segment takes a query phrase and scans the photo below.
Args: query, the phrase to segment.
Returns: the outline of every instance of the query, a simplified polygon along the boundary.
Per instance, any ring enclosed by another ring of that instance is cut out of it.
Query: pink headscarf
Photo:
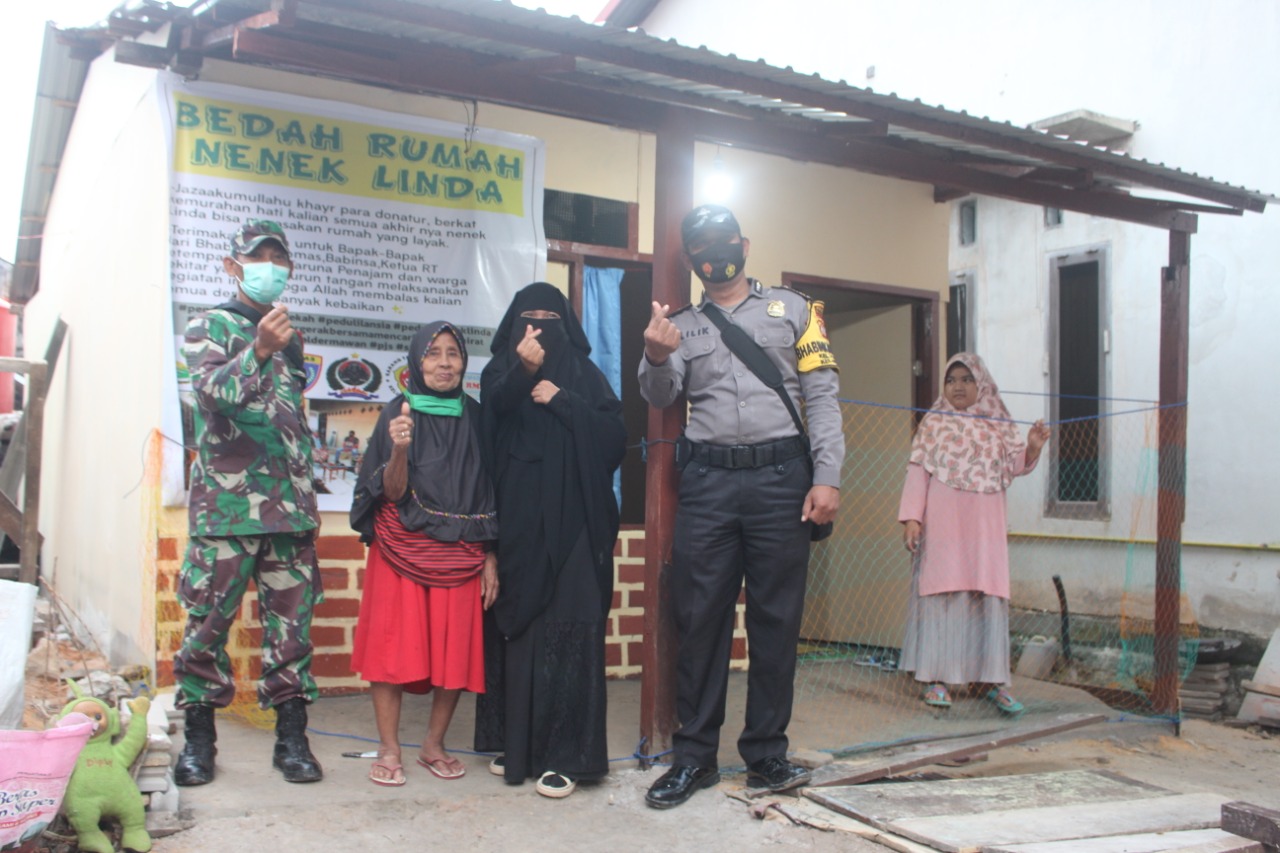
[[[909,461],[923,466],[927,472],[954,489],[992,494],[1007,489],[1013,478],[1009,471],[1008,460],[1025,451],[1025,444],[981,358],[973,353],[958,353],[947,362],[943,375],[959,362],[967,367],[976,380],[978,390],[977,401],[963,412],[956,409],[942,393],[920,423],[913,439]]]

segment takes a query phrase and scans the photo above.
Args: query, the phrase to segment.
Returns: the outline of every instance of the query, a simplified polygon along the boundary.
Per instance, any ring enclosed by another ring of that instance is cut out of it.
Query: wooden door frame
[[[780,275],[783,286],[802,291],[805,284],[897,298],[912,307],[912,331],[913,379],[912,406],[918,410],[927,410],[938,396],[939,344],[939,314],[940,292],[785,271]]]

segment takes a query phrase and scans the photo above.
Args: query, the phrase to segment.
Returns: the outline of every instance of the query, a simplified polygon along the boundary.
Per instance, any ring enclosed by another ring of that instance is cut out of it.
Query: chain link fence
[[[1031,423],[1043,418],[1053,431],[1034,471],[1016,478],[1006,493],[1011,591],[1008,626],[1013,695],[1025,706],[1024,717],[1112,709],[1151,714],[1158,498],[1158,425],[1162,410],[1153,402],[1133,400],[1072,400],[1006,391],[1002,395],[1024,438]],[[926,685],[900,669],[912,574],[912,555],[905,549],[898,514],[913,432],[922,410],[842,400],[846,450],[840,513],[833,536],[815,546],[812,556],[796,687],[796,719],[844,733],[844,743],[822,745],[833,749],[995,729],[1012,721],[987,698],[987,686],[949,685],[952,706],[943,709],[923,702]],[[1198,630],[1184,601],[1179,648],[1180,676],[1193,667]],[[1165,410],[1165,417],[1184,418],[1184,406]]]

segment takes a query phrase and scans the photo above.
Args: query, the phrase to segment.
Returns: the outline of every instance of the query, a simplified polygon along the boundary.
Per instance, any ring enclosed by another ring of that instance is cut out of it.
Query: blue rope
[[[1103,397],[1090,395],[1068,394],[1053,394],[1045,392],[1001,390],[1000,395],[1012,395],[1031,396],[1052,397],[1062,399],[1073,399],[1120,402],[1157,404],[1158,400],[1135,398]]]
[[[841,398],[838,403],[922,413],[927,414],[931,413],[959,417],[965,417],[997,422],[1032,425],[1035,421],[999,418],[965,412],[938,410]],[[1175,403],[1117,412],[1102,413],[1094,415],[1045,422],[1046,427],[1083,421],[1183,407],[1187,405],[1185,401]]]

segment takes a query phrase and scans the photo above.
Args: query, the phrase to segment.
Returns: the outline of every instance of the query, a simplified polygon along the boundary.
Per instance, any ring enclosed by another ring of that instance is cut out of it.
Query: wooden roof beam
[[[222,27],[201,33],[193,33],[193,43],[185,46],[205,50],[213,50],[230,45],[238,32],[246,30],[260,30],[292,27],[296,22],[296,7],[277,10],[272,10],[248,17]]]
[[[507,74],[525,74],[533,76],[561,75],[578,72],[578,61],[576,57],[562,54],[554,56],[531,59],[508,61],[500,61],[480,66],[489,72]]]

